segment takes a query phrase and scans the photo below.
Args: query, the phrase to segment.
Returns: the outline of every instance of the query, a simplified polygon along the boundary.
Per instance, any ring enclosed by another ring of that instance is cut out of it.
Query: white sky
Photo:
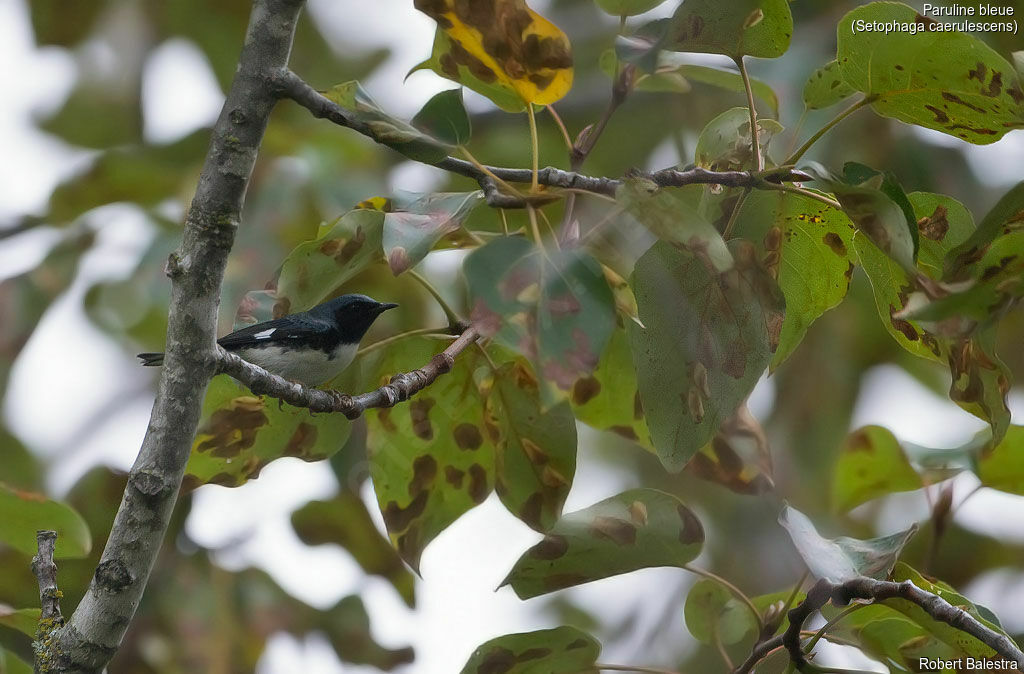
[[[539,538],[491,498],[443,533],[424,553],[417,612],[409,612],[385,581],[366,577],[337,546],[305,547],[288,524],[290,513],[312,498],[328,498],[338,487],[327,465],[283,459],[267,467],[258,480],[237,489],[201,487],[187,525],[189,534],[206,547],[229,546],[217,559],[229,569],[254,564],[267,569],[291,594],[322,608],[355,591],[364,595],[378,640],[392,648],[412,643],[418,654],[413,671],[428,674],[457,672],[477,644],[500,634],[553,626],[537,610],[542,601],[519,602],[509,588],[494,591],[519,554]],[[99,245],[86,259],[74,287],[51,308],[17,364],[3,410],[10,427],[42,455],[58,461],[50,485],[60,494],[96,461],[124,469],[130,467],[145,429],[152,398],[147,386],[151,376],[89,324],[81,311],[83,291],[95,280],[126,275],[152,235],[142,216],[132,207],[113,206],[89,216],[100,233]],[[0,109],[0,144],[7,157],[0,164],[0,219],[42,210],[52,186],[88,161],[89,153],[73,149],[31,127],[31,118],[56,109],[69,92],[75,76],[74,60],[59,49],[34,49],[24,0],[0,0],[0,89],[6,93]],[[394,56],[365,83],[374,97],[397,114],[410,115],[433,93],[452,85],[423,72],[398,87],[407,70],[428,52],[434,28],[407,0],[363,4],[360,12],[337,0],[310,0],[310,12],[333,26],[328,32],[337,40],[367,48],[389,46]],[[215,120],[222,98],[200,51],[183,40],[170,40],[153,53],[144,73],[145,136],[154,142],[169,142]],[[981,425],[948,400],[932,394],[895,366],[869,371],[852,426],[874,423],[890,427],[900,438],[924,445],[952,445],[971,436]],[[639,607],[647,617],[656,616],[693,580],[677,570],[657,569],[603,581],[570,591],[572,596],[614,625]],[[1024,499],[984,490],[956,513],[959,523],[976,530],[1024,543]],[[259,669],[262,674],[301,671],[314,674],[343,671],[329,646],[319,638],[300,643],[284,635],[273,638]],[[1010,628],[1024,629],[1024,617],[1019,610],[1024,584],[1020,574],[997,570],[977,580],[967,591],[1004,616]],[[635,485],[603,467],[580,442],[579,470],[566,509],[576,509]],[[1011,165],[1024,155],[1024,133],[1018,131],[992,147],[960,147],[983,178],[1006,183],[1014,172],[988,168]],[[35,265],[56,236],[45,229],[0,244],[0,280]],[[430,170],[411,162],[397,166],[389,179],[396,188],[429,190],[437,179]],[[888,527],[927,516],[920,493],[900,499],[884,511]],[[638,662],[634,651],[642,645],[632,638],[621,652],[605,651],[602,661],[669,666],[659,651],[648,651],[648,662]],[[76,437],[77,428],[127,391],[132,394],[86,438]],[[768,412],[775,384],[765,379],[756,391],[753,409]],[[919,131],[921,141],[949,143],[947,136]],[[1013,396],[1016,419],[1024,416],[1024,396]],[[681,634],[681,606],[671,614],[679,624],[665,628]],[[67,335],[75,335],[76,350],[67,350]],[[344,666],[344,672],[370,672],[368,668]],[[368,488],[364,496],[375,514],[376,508]]]

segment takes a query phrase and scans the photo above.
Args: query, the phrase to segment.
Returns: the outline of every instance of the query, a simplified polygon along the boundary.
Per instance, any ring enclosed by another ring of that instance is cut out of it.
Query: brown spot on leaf
[[[589,647],[589,642],[583,638],[579,638],[570,643],[566,647],[566,651],[573,650],[577,650],[581,648]]]
[[[456,489],[461,489],[465,474],[465,472],[453,466],[445,466],[445,480]]]
[[[552,654],[552,650],[550,648],[540,647],[534,647],[528,649],[517,656],[517,661],[521,663],[548,657]]]
[[[921,235],[931,240],[938,241],[943,240],[949,228],[949,223],[947,217],[947,209],[939,204],[930,216],[920,219],[917,224]]]
[[[823,238],[823,242],[836,254],[842,257],[847,256],[847,249],[845,244],[840,236],[833,232],[827,232]]]
[[[584,405],[598,395],[601,390],[601,384],[596,378],[590,376],[588,377],[579,379],[574,383],[571,395],[575,405]]]
[[[520,508],[518,515],[521,520],[533,528],[539,530],[543,530],[542,512],[544,501],[543,493],[535,492],[529,496]]]
[[[576,573],[561,573],[559,574],[550,574],[545,577],[543,581],[545,589],[549,592],[579,585],[588,582],[590,578],[584,574]]]
[[[568,550],[568,542],[565,536],[554,534],[547,534],[543,540],[531,548],[527,554],[532,558],[548,561],[562,557]]]
[[[413,476],[409,484],[408,489],[410,497],[414,497],[420,493],[429,490],[436,478],[438,469],[438,464],[436,460],[433,456],[428,454],[416,457],[413,462]]]
[[[382,408],[377,411],[377,418],[382,427],[386,432],[393,433],[397,431],[397,427],[390,417],[393,408]]]
[[[1002,90],[1002,72],[994,71],[988,87],[981,90],[982,95],[990,97],[998,97]]]
[[[682,523],[679,535],[679,541],[684,544],[688,544],[703,543],[705,536],[704,531],[700,522],[696,517],[686,506],[679,504],[677,507],[678,514]]]
[[[453,435],[456,445],[462,450],[471,451],[476,450],[483,444],[483,438],[481,433],[479,427],[472,423],[464,422],[457,425],[453,430]]]
[[[307,455],[308,450],[315,445],[318,435],[318,428],[305,422],[301,422],[293,433],[288,442],[284,452],[285,456],[299,457]]]
[[[399,507],[396,501],[389,501],[381,512],[389,533],[405,531],[411,523],[423,514],[428,500],[428,491],[420,491],[412,501],[405,508]]]
[[[966,101],[957,95],[950,92],[942,92],[941,95],[944,100],[966,107],[977,112],[984,113],[988,112],[985,109]]]
[[[739,379],[743,377],[745,370],[747,361],[746,344],[738,338],[729,343],[723,358],[722,368],[725,373],[734,378]]]
[[[476,504],[482,503],[487,497],[489,491],[486,472],[480,464],[472,464],[468,470],[470,480],[467,489],[471,500]]]
[[[617,545],[635,545],[637,529],[635,525],[619,518],[603,516],[595,516],[589,528],[591,535],[598,539],[611,541]]]
[[[643,406],[639,391],[636,391],[634,395],[633,410],[634,419],[638,420],[642,419],[644,415]]]
[[[608,430],[620,436],[629,440],[636,441],[639,439],[633,427],[622,425],[612,425]]]
[[[264,407],[261,399],[248,396],[244,396],[231,401],[226,408],[215,411],[205,425],[196,434],[212,436],[198,444],[196,451],[203,452],[212,450],[211,455],[220,458],[231,458],[254,446],[258,430],[270,421],[263,411]]]
[[[1019,105],[1019,104],[1024,103],[1024,91],[1022,91],[1020,87],[1016,86],[1007,89],[1007,94],[1011,96],[1015,103]]]
[[[549,459],[548,454],[529,438],[522,437],[520,442],[526,457],[533,465],[543,465],[547,463]]]
[[[847,452],[853,453],[860,452],[873,453],[875,448],[871,441],[869,434],[862,429],[859,429],[848,436],[844,449]]]
[[[237,477],[226,472],[222,472],[215,475],[208,480],[206,483],[230,487],[237,485]]]
[[[987,68],[985,64],[981,62],[977,62],[976,67],[973,69],[968,71],[968,79],[977,79],[980,83],[984,83],[987,73]]]
[[[432,425],[429,418],[429,413],[436,401],[432,398],[416,398],[410,403],[409,408],[413,432],[416,436],[425,441],[429,441],[433,439],[434,434]]]

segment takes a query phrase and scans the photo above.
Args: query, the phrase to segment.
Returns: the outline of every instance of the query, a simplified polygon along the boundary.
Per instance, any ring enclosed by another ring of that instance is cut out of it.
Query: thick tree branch
[[[336,391],[310,388],[298,383],[289,381],[218,347],[218,372],[226,374],[245,384],[256,395],[266,394],[298,407],[303,407],[315,412],[340,412],[350,419],[359,418],[367,409],[391,407],[408,399],[431,384],[439,377],[452,369],[456,357],[480,337],[476,327],[470,326],[444,350],[436,355],[426,364],[417,370],[392,376],[388,384],[373,391],[353,396]]]
[[[167,263],[173,286],[168,319],[167,352],[147,433],[135,463],[103,554],[87,593],[67,623],[48,643],[49,672],[96,672],[102,670],[118,648],[138,606],[167,527],[189,454],[207,386],[216,369],[216,323],[225,264],[234,240],[246,189],[276,96],[269,85],[273,74],[286,67],[302,0],[255,0],[236,75],[212,134],[212,140],[186,220],[182,245]]]
[[[814,180],[811,176],[788,166],[764,171],[730,171],[720,172],[697,168],[683,171],[671,168],[653,172],[632,171],[626,176],[646,178],[663,187],[697,184],[715,184],[732,187],[764,188],[764,184]],[[367,124],[357,119],[347,110],[324,96],[293,72],[285,70],[275,74],[273,84],[278,95],[290,99],[309,110],[313,115],[358,132],[376,141],[376,135]],[[476,180],[481,186],[490,205],[501,208],[525,207],[529,202],[516,196],[502,193],[494,182],[493,176],[510,183],[529,184],[533,178],[533,170],[487,166],[481,168],[468,161],[449,156],[432,166]],[[545,186],[579,190],[612,196],[624,180],[605,177],[596,177],[550,167],[538,170],[537,182]]]
[[[808,593],[804,602],[788,612],[789,625],[782,637],[782,642],[789,654],[791,660],[799,671],[803,671],[807,662],[800,639],[803,623],[815,612],[820,610],[830,599],[834,605],[843,606],[855,599],[870,600],[878,602],[896,598],[907,600],[917,605],[936,621],[945,623],[976,638],[991,648],[1000,656],[1011,662],[1015,662],[1018,668],[1024,668],[1024,652],[1009,638],[989,628],[961,609],[953,606],[939,596],[921,589],[908,580],[900,582],[880,581],[865,577],[859,577],[838,584],[821,579]],[[746,671],[742,666],[735,671],[741,674]]]

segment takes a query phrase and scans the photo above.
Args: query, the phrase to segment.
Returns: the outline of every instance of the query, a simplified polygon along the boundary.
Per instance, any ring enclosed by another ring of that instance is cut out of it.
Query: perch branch
[[[270,395],[294,406],[306,408],[314,412],[340,413],[351,419],[359,418],[367,409],[391,407],[408,399],[431,384],[439,377],[452,369],[456,357],[479,338],[480,334],[474,326],[470,326],[446,348],[417,370],[392,376],[389,383],[373,391],[353,396],[333,390],[321,390],[286,380],[218,347],[218,372],[226,374],[245,384],[253,393]]]
[[[777,183],[814,180],[812,176],[788,166],[764,171],[711,171],[700,168],[683,171],[671,168],[653,172],[632,171],[626,176],[645,178],[663,187],[697,184],[715,184],[732,187],[764,188],[766,183]],[[376,141],[376,135],[369,125],[357,119],[347,110],[324,96],[293,72],[283,69],[272,76],[272,87],[279,96],[290,99],[310,111],[313,115],[358,132]],[[523,208],[529,204],[528,200],[500,192],[494,178],[511,183],[531,184],[535,173],[530,169],[485,166],[479,167],[468,161],[450,156],[432,165],[443,170],[475,180],[480,184],[490,205],[501,208]],[[605,177],[597,177],[547,166],[536,173],[537,184],[613,196],[624,180]]]
[[[61,595],[57,585],[57,568],[53,560],[57,536],[57,532],[52,530],[41,530],[36,533],[37,541],[37,555],[33,557],[31,564],[32,571],[38,582],[41,606],[40,625],[41,630],[46,625],[60,627],[63,623],[63,617],[61,613],[60,602]]]
[[[168,317],[167,354],[149,424],[99,563],[86,594],[66,624],[52,634],[36,661],[45,660],[49,672],[101,672],[117,651],[137,609],[170,520],[199,418],[206,388],[216,369],[216,324],[225,265],[235,237],[245,193],[272,108],[278,99],[268,85],[272,73],[286,68],[302,0],[255,0],[236,73],[213,131],[211,142],[185,222],[181,247],[167,260],[172,289]]]

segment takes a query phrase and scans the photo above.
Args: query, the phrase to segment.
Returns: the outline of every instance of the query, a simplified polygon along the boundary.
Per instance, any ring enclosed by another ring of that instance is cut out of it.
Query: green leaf
[[[690,91],[691,87],[687,79],[674,68],[661,68],[662,57],[667,53],[663,52],[659,57],[659,68],[653,72],[645,72],[641,70],[637,70],[632,83],[633,90],[651,92],[686,93]],[[601,53],[598,64],[600,69],[611,78],[617,78],[621,70],[620,66],[625,67],[627,61],[620,61],[615,49],[608,49]]]
[[[515,350],[534,361],[539,374],[562,390],[569,390],[577,379],[592,372],[615,326],[615,305],[613,296],[601,267],[592,257],[578,250],[539,252],[533,243],[521,237],[498,237],[469,254],[463,268],[469,288],[473,319],[485,334],[495,336],[497,342]]]
[[[32,666],[26,663],[11,652],[0,646],[0,673],[5,674],[32,674],[33,670]]]
[[[969,339],[961,339],[951,345],[948,357],[952,380],[949,392],[950,399],[972,414],[989,422],[992,429],[992,440],[993,444],[1001,442],[1010,424],[1011,415],[1007,403],[1007,396],[1010,386],[1007,368],[995,354],[996,328],[992,327]]]
[[[860,576],[865,576],[879,580],[887,578],[904,546],[917,529],[916,523],[907,530],[883,537],[865,540],[842,537],[834,539],[827,539],[820,536],[806,515],[789,506],[785,506],[778,520],[789,533],[797,550],[814,577],[838,583]]]
[[[915,8],[897,2],[876,2],[851,10],[838,24],[837,57],[844,81],[854,88],[874,98],[872,108],[880,115],[940,131],[976,144],[992,144],[1012,129],[1024,127],[1024,92],[1010,63],[979,39],[968,34],[928,30],[936,21],[921,16]],[[858,30],[859,22],[897,22],[908,29],[887,32]]]
[[[490,83],[499,82],[502,89],[511,89],[521,102],[544,105],[556,102],[568,92],[573,82],[572,53],[568,37],[555,25],[529,8],[525,0],[491,0],[487,2],[467,3],[455,0],[416,0],[415,6],[436,21],[450,40],[448,51],[440,56],[438,74],[473,88],[473,82],[463,82],[460,78],[462,66],[468,68],[474,79]]]
[[[746,93],[742,78],[738,72],[705,66],[688,64],[683,64],[676,67],[674,71],[691,81],[705,84],[737,93]],[[772,113],[773,117],[777,118],[779,114],[779,105],[777,96],[771,86],[763,81],[756,78],[750,78],[751,89],[755,97],[767,103]],[[671,53],[665,53],[662,58],[671,57]],[[659,61],[659,70],[663,67]]]
[[[597,6],[607,13],[617,17],[626,17],[644,13],[664,3],[666,0],[595,0]]]
[[[14,609],[14,608],[0,602],[0,626],[7,627],[18,631],[30,637],[34,637],[40,617],[41,611],[37,608]]]
[[[838,61],[834,60],[812,72],[803,90],[803,100],[806,107],[812,110],[827,108],[845,99],[854,94],[856,90],[844,81]]]
[[[577,674],[595,671],[595,665],[601,649],[600,643],[588,634],[574,627],[562,626],[557,628],[524,633],[510,634],[487,641],[476,649],[460,674],[556,674]]]
[[[576,419],[596,429],[609,431],[637,443],[649,451],[654,451],[644,417],[627,335],[625,329],[615,329],[594,373],[579,379],[573,385],[569,399]]]
[[[736,170],[749,170],[756,166],[752,152],[749,110],[745,107],[736,107],[719,114],[705,126],[698,138],[695,154],[695,162],[697,166],[719,171]],[[783,131],[781,124],[771,118],[758,118],[757,123],[759,131],[760,149],[763,157],[767,157],[768,146],[773,136]]]
[[[273,314],[275,318],[311,308],[333,295],[340,286],[382,258],[382,237],[384,214],[378,210],[356,209],[345,213],[317,238],[300,244],[284,260],[277,285],[276,295],[278,299]]]
[[[471,123],[464,106],[462,88],[439,92],[430,99],[412,120],[412,125],[430,136],[450,145],[464,145],[469,142],[471,135]]]
[[[521,556],[503,583],[509,584],[522,600],[569,587],[645,568],[668,566],[681,568],[700,554],[704,540],[704,531],[700,522],[688,507],[672,495],[652,489],[633,489],[601,501],[585,509],[564,515],[544,538]]]
[[[440,76],[460,84],[489,99],[502,110],[513,113],[524,111],[526,105],[516,90],[511,84],[496,77],[491,69],[479,59],[468,52],[458,42],[454,41],[439,27],[436,31],[430,58],[414,67],[409,74],[424,69],[430,70]]]
[[[738,239],[730,242],[736,265],[724,273],[717,273],[706,255],[681,250],[668,243],[658,242],[636,262],[632,282],[643,326],[627,325],[642,404],[655,448],[667,469],[678,470],[715,435],[723,421],[732,415],[749,394],[769,362],[777,344],[783,319],[784,301],[777,285],[759,265],[752,244]]]
[[[1011,425],[1002,441],[994,445],[990,443],[982,450],[977,463],[977,474],[984,486],[1013,494],[1024,495],[1024,426]]]
[[[669,21],[661,48],[674,51],[723,54],[738,59],[746,55],[761,58],[775,58],[785,53],[788,48],[793,29],[793,21],[787,0],[735,0],[731,2],[721,2],[717,0],[686,0]]]
[[[1024,228],[1024,180],[1002,196],[967,240],[948,251],[945,262],[944,279],[948,281],[960,281],[972,276],[977,277],[977,263],[982,260],[994,242],[1003,236],[1011,234]]]
[[[684,617],[687,628],[691,635],[700,642],[707,645],[718,643],[729,645],[737,643],[743,639],[750,626],[754,624],[747,607],[733,600],[732,594],[719,583],[706,579],[702,579],[693,585],[687,595],[684,607]],[[726,619],[726,616],[734,612],[747,614],[750,619],[749,624],[744,620]]]
[[[942,274],[945,256],[952,250],[967,240],[975,230],[973,216],[960,202],[946,195],[923,192],[915,192],[906,194],[916,218],[919,237],[918,265],[936,279]]]
[[[87,37],[105,6],[102,2],[95,0],[78,3],[72,6],[65,5],[61,0],[35,0],[27,6],[31,13],[32,26],[35,34],[35,43],[41,47],[50,44],[65,47],[72,47]]]
[[[676,190],[659,189],[653,182],[641,179],[628,179],[616,191],[616,199],[638,221],[659,238],[685,247],[709,259],[715,271],[724,272],[733,267],[734,262],[728,248],[717,229],[709,222]]]
[[[483,502],[490,493],[495,477],[495,451],[492,439],[485,426],[483,399],[473,376],[481,357],[477,351],[469,350],[456,359],[453,369],[407,403],[391,408],[367,410],[367,449],[375,492],[390,537],[403,559],[417,570],[422,552],[432,539],[465,512]],[[402,340],[399,348],[387,349],[375,365],[370,383],[372,387],[386,383],[392,375],[420,368],[444,347],[443,342],[424,338]]]
[[[807,330],[817,318],[840,303],[846,295],[852,276],[855,257],[852,250],[853,226],[844,213],[807,197],[790,193],[756,190],[747,195],[736,221],[736,235],[763,243],[765,267],[774,275],[785,298],[786,310],[778,347],[769,366],[773,371],[790,356],[802,340]]]
[[[974,658],[992,658],[996,656],[995,651],[971,635],[953,626],[935,620],[916,604],[904,599],[886,599],[884,604],[902,613],[946,644],[955,648],[959,652]],[[984,614],[979,607],[941,581],[930,580],[905,563],[899,562],[892,571],[892,579],[895,583],[910,580],[920,589],[937,595],[952,605],[966,612],[984,625],[998,633],[1008,636],[998,624],[988,619],[992,614],[986,609]]]
[[[505,507],[529,526],[539,531],[548,531],[560,516],[575,473],[577,445],[575,420],[568,402],[564,401],[547,410],[543,408],[537,380],[522,360],[505,363],[494,375],[485,406],[485,427],[490,440],[496,446],[495,489]]]
[[[380,534],[359,494],[349,490],[344,490],[330,500],[313,500],[291,514],[291,523],[300,539],[307,545],[337,544],[346,549],[366,573],[383,577],[391,583],[409,607],[415,607],[415,579],[402,564],[401,559],[388,541]]]
[[[347,110],[354,120],[366,125],[375,141],[388,146],[412,159],[431,164],[439,162],[447,157],[449,148],[437,140],[423,133],[411,125],[387,114],[355,80],[334,86],[324,93],[325,97]]]
[[[57,532],[55,558],[78,558],[87,556],[91,548],[91,537],[86,521],[73,509],[64,503],[51,500],[37,492],[19,490],[0,483],[0,542],[26,555],[34,555],[37,551],[36,532],[40,530],[53,530]]]
[[[960,657],[960,653],[937,639],[921,626],[884,604],[862,605],[855,611],[846,615],[825,634],[825,639],[831,638],[837,643],[855,643],[867,654],[883,662],[887,662],[899,672],[912,672],[919,669],[920,658],[950,660]],[[827,604],[822,610],[823,615],[830,620],[836,618],[842,609]]]
[[[767,438],[758,421],[750,414],[745,405],[741,405],[736,414],[725,421],[710,443],[701,448],[688,462],[685,469],[688,473],[701,479],[721,485],[738,494],[759,495],[771,491],[774,487],[772,476],[772,461]]]
[[[378,644],[372,634],[370,620],[361,596],[351,595],[343,598],[326,611],[317,612],[317,618],[311,629],[326,636],[341,661],[358,665],[368,665],[386,671],[390,671],[401,665],[408,665],[414,660],[413,648],[408,647],[391,649]]]
[[[835,507],[839,512],[846,512],[867,501],[896,492],[917,490],[923,486],[921,478],[913,468],[895,436],[887,429],[877,426],[866,426],[852,433],[844,442],[833,476],[832,494]]]
[[[203,413],[185,472],[184,485],[187,490],[209,483],[234,487],[256,478],[265,466],[275,459],[286,456],[301,458],[306,461],[315,461],[327,458],[340,449],[348,435],[352,425],[340,414],[312,414],[307,409],[295,407],[273,398],[252,395],[247,388],[226,375],[220,375],[211,380],[203,406]],[[350,377],[351,368],[341,376]]]
[[[393,274],[398,275],[418,264],[443,237],[457,230],[468,215],[483,199],[482,193],[478,191],[470,193],[438,193],[423,195],[408,205],[394,208],[384,215],[382,242],[383,251]]]

